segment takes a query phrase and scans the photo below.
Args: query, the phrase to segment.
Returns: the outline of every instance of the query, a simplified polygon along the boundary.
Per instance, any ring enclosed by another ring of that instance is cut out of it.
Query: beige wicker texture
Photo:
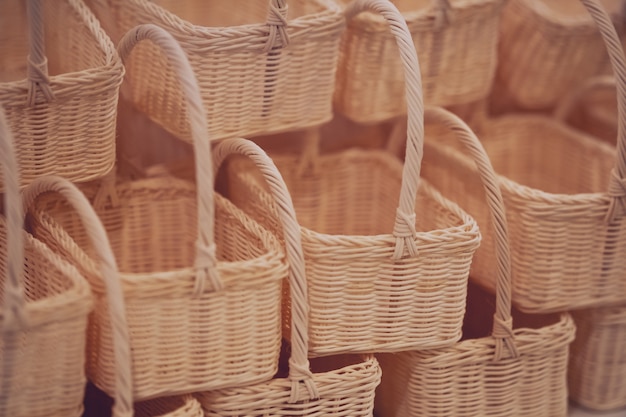
[[[176,0],[90,0],[110,35],[116,40],[137,24],[153,23],[164,28],[176,38],[189,58],[201,90],[212,140],[297,129],[323,124],[332,118],[332,99],[339,40],[345,24],[340,7],[332,0],[268,0],[248,2],[245,7],[234,7],[231,0],[197,0],[181,2]],[[184,98],[171,69],[156,47],[143,44],[128,62],[127,71],[133,83],[131,98],[135,105],[176,136],[191,141],[185,112],[171,110],[183,108]]]
[[[39,176],[56,174],[77,182],[99,178],[111,170],[115,161],[115,128],[117,100],[124,69],[112,43],[88,8],[79,0],[46,1],[42,0],[3,0],[0,6],[0,103],[5,109],[9,126],[14,133],[22,187]],[[0,193],[4,187],[0,181]]]
[[[453,346],[441,349],[400,353],[395,355],[383,354],[378,356],[383,370],[383,380],[377,393],[376,409],[381,417],[402,416],[434,416],[465,417],[508,416],[565,417],[567,413],[566,375],[569,343],[573,340],[575,329],[572,318],[567,314],[547,316],[511,315],[511,266],[505,210],[496,175],[482,146],[471,130],[457,117],[441,109],[427,109],[426,117],[451,133],[463,144],[477,168],[484,191],[482,196],[487,198],[484,211],[489,211],[495,236],[495,254],[491,253],[491,261],[496,270],[496,298],[471,284],[469,292],[463,340]]]
[[[383,150],[353,150],[323,155],[314,155],[317,149],[313,140],[312,151],[302,156],[275,156],[274,160],[291,193],[301,227],[311,310],[309,327],[310,337],[309,356],[320,356],[345,353],[397,351],[445,346],[456,342],[460,337],[470,262],[480,238],[476,223],[454,204],[445,199],[427,183],[419,178],[423,137],[423,111],[418,61],[410,34],[403,18],[391,3],[382,1],[360,2],[345,11],[349,19],[365,8],[380,13],[387,19],[400,47],[405,70],[409,113],[407,162],[403,166],[401,161]],[[276,222],[266,221],[275,211],[244,165],[232,163],[231,198],[277,234]],[[313,164],[307,169],[305,162]]]
[[[598,34],[592,20],[576,0],[510,0],[502,12],[498,50],[498,61],[496,94],[504,97],[518,107],[529,109],[548,109],[553,107],[573,89],[590,77],[607,72],[609,68],[609,60],[601,38]],[[620,0],[600,0],[614,15],[614,19],[622,35],[624,28]]]
[[[429,104],[448,106],[472,102],[488,95],[496,69],[498,22],[503,0],[395,0],[393,2],[403,14],[412,36],[420,61],[424,83],[424,99]],[[394,38],[389,32],[385,20],[374,14],[368,13],[351,20],[342,39],[341,51],[337,73],[337,85],[334,96],[335,108],[339,112],[358,122],[371,123],[406,114],[404,72]]]
[[[81,415],[84,389],[86,380],[84,370],[87,318],[93,304],[88,284],[73,267],[22,229],[23,215],[19,187],[18,165],[13,140],[4,111],[0,108],[0,163],[5,186],[4,201],[4,217],[0,217],[0,332],[0,415],[16,417],[50,417],[54,416],[77,417]]]
[[[510,228],[513,259],[513,303],[521,310],[527,312],[553,312],[624,303],[626,299],[626,281],[623,276],[626,265],[626,166],[626,129],[622,131],[616,148],[546,117],[517,114],[479,121],[480,136],[500,178]],[[620,124],[626,120],[626,67],[622,51],[610,20],[596,1],[583,0],[598,22],[607,41],[616,66],[620,106]],[[468,177],[471,167],[461,154],[449,148],[449,157],[438,159],[439,169],[431,166],[431,171],[445,172],[449,180]],[[489,255],[479,250],[473,265],[472,277],[482,285],[491,288],[495,286],[493,268]],[[479,222],[487,214],[480,211],[480,197],[473,191],[454,194],[460,205],[467,208]],[[434,173],[427,176],[446,194],[446,179]],[[489,233],[482,233],[488,247],[493,236]],[[447,139],[442,137],[438,142],[443,146]]]
[[[558,120],[612,144],[615,144],[618,136],[617,129],[617,114],[616,87],[614,78],[610,76],[599,76],[590,79],[563,99],[555,109],[554,117]]]
[[[135,404],[135,417],[203,417],[204,415],[199,401],[189,395],[183,396],[159,398],[138,403]]]
[[[568,377],[570,398],[576,402],[588,408],[599,410],[608,410],[621,408],[626,406],[626,343],[626,306],[621,306],[582,311],[573,313],[577,329],[577,336],[571,347]]]
[[[300,230],[295,215],[295,211],[289,192],[276,167],[269,158],[257,145],[243,139],[232,139],[221,142],[215,150],[217,167],[228,155],[244,155],[250,158],[260,170],[269,187],[272,198],[277,207],[277,216],[282,227],[290,271],[289,277],[290,319],[288,336],[291,340],[290,353],[284,352],[283,360],[288,355],[288,373],[280,373],[269,382],[246,387],[240,387],[203,393],[198,396],[207,417],[264,416],[304,416],[371,417],[373,409],[375,388],[380,382],[381,372],[377,360],[371,355],[354,355],[350,357],[334,357],[319,369],[312,367],[307,357],[309,332],[308,327],[309,310],[305,266]],[[356,10],[383,2],[361,1],[354,4]]]
[[[137,43],[145,39],[152,41],[166,53],[179,75],[182,88],[188,101],[187,112],[194,138],[197,173],[197,187],[185,181],[165,178],[113,183],[102,182],[100,190],[84,187],[105,226],[119,266],[131,336],[133,384],[133,396],[136,401],[157,397],[254,383],[269,379],[274,375],[280,347],[280,309],[281,285],[288,272],[280,242],[213,191],[213,177],[206,121],[194,76],[182,50],[168,33],[152,24],[133,29],[120,43],[120,54],[124,60]],[[103,391],[111,394],[113,381],[111,362],[110,327],[101,289],[96,284],[99,275],[93,266],[82,230],[61,202],[50,201],[41,203],[47,210],[36,217],[39,236],[47,233],[48,243],[71,258],[94,284],[97,304],[89,335],[88,377]]]

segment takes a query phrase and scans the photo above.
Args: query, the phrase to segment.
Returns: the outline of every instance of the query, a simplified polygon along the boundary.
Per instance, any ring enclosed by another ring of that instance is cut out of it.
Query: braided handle
[[[404,69],[405,77],[408,118],[407,125],[407,139],[405,160],[403,171],[399,205],[397,211],[393,233],[396,238],[396,244],[393,259],[400,259],[407,254],[412,257],[417,256],[415,220],[415,202],[419,184],[421,164],[423,153],[424,127],[423,114],[423,100],[420,68],[414,44],[404,18],[393,4],[386,0],[355,0],[345,9],[345,15],[348,20],[362,12],[367,10],[379,13],[386,19],[395,38],[400,52],[401,61]]]
[[[50,80],[48,74],[48,62],[45,53],[45,46],[43,18],[42,13],[41,0],[28,0],[27,5],[27,9],[29,33],[29,54],[27,60],[27,73],[28,87],[27,102],[29,106],[35,106],[37,95],[37,90],[40,90],[46,101],[53,101],[54,95],[50,86]]]
[[[463,143],[464,147],[475,163],[484,188],[495,234],[497,269],[496,294],[496,309],[493,326],[492,333],[496,343],[495,360],[499,360],[504,357],[504,347],[509,351],[510,357],[515,357],[519,355],[515,344],[511,311],[511,264],[505,208],[497,177],[485,150],[482,144],[472,130],[457,116],[443,108],[427,108],[425,114],[426,119],[440,124],[455,133],[456,138]]]
[[[14,140],[7,121],[4,111],[0,106],[0,163],[4,180],[4,207],[6,219],[7,261],[6,278],[2,303],[3,307],[2,331],[12,331],[28,326],[25,308],[24,286],[22,281],[23,273],[24,249],[22,223],[22,207],[19,188],[19,173],[16,155],[14,148]]]
[[[605,43],[615,76],[617,91],[618,113],[617,159],[608,186],[608,194],[610,202],[606,217],[606,222],[614,222],[626,214],[626,61],[620,40],[614,25],[609,15],[598,0],[580,0],[589,12],[597,26]]]
[[[306,387],[310,399],[319,398],[319,394],[312,378],[312,374],[309,368],[308,353],[308,317],[309,311],[304,258],[301,240],[300,226],[297,221],[294,206],[289,192],[280,173],[272,161],[260,147],[252,142],[244,139],[230,139],[222,142],[214,150],[214,164],[218,168],[229,155],[243,155],[251,159],[264,176],[277,207],[280,220],[283,228],[289,269],[289,276],[291,303],[292,352],[289,361],[289,377],[292,382],[291,402],[297,401],[299,397],[298,391],[301,383]]]
[[[277,47],[286,47],[290,42],[287,30],[288,23],[287,18],[288,7],[287,0],[270,0],[268,13],[266,23],[269,29],[269,33],[268,38],[264,47],[264,52],[268,52]]]
[[[115,259],[104,227],[85,196],[71,182],[59,177],[50,176],[37,178],[23,192],[23,203],[25,208],[31,207],[39,195],[50,192],[61,194],[77,213],[100,260],[100,267],[106,290],[111,324],[114,354],[116,367],[114,417],[129,417],[133,415],[131,362],[130,343],[124,296]]]
[[[214,223],[213,172],[210,147],[208,135],[208,126],[198,84],[194,73],[186,55],[176,40],[165,30],[153,24],[147,24],[135,27],[125,34],[118,46],[118,51],[124,63],[135,46],[143,40],[149,40],[159,46],[177,75],[186,104],[191,133],[193,139],[198,199],[197,207],[198,231],[195,265],[196,271],[194,295],[200,297],[207,289],[207,280],[210,285],[210,290],[217,291],[224,287],[217,270],[216,252],[214,238]]]
[[[611,76],[605,75],[590,78],[579,87],[569,94],[562,100],[560,102],[555,109],[553,116],[556,120],[563,122],[567,120],[571,113],[581,101],[585,99],[587,95],[600,89],[616,89],[616,84],[615,79]]]

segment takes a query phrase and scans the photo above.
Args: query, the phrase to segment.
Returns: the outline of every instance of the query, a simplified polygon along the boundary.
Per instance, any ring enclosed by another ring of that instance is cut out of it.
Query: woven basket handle
[[[495,360],[499,360],[504,357],[518,357],[518,352],[515,344],[511,311],[511,270],[510,249],[508,241],[508,231],[504,204],[498,180],[489,158],[483,146],[474,133],[458,116],[442,108],[427,108],[425,112],[426,119],[440,124],[455,133],[456,138],[462,143],[476,165],[485,191],[492,222],[495,232],[497,270],[496,293],[496,309],[492,332],[495,342]],[[509,356],[504,356],[505,348],[509,351]]]
[[[34,106],[36,102],[36,94],[38,88],[48,102],[55,98],[50,86],[50,80],[48,74],[48,63],[45,51],[44,27],[41,4],[41,0],[28,0],[27,5],[27,9],[29,33],[29,55],[27,59],[27,70],[28,90],[27,101],[29,106]]]
[[[287,15],[288,9],[287,0],[270,0],[266,24],[268,25],[269,31],[268,38],[264,47],[264,52],[268,52],[277,47],[284,47],[288,45],[290,41],[287,31],[288,22],[287,21]]]
[[[610,202],[606,217],[606,222],[612,222],[626,215],[626,61],[620,40],[618,36],[614,25],[608,13],[597,0],[580,0],[587,9],[595,22],[601,34],[608,52],[615,76],[617,89],[618,116],[617,158],[608,187],[608,194]]]
[[[193,139],[198,199],[197,206],[198,232],[195,265],[196,271],[194,295],[198,296],[202,295],[210,283],[211,290],[218,291],[224,287],[217,270],[216,251],[214,239],[214,225],[213,172],[210,147],[208,135],[208,126],[198,84],[194,73],[186,55],[176,40],[165,30],[153,24],[147,24],[135,27],[125,34],[119,43],[118,50],[123,62],[127,61],[129,55],[135,46],[142,40],[150,40],[159,47],[169,62],[177,76],[186,103],[186,107],[191,133]]]
[[[92,245],[98,255],[100,262],[100,267],[106,290],[112,331],[112,338],[116,368],[114,417],[125,417],[133,415],[132,386],[130,346],[130,341],[124,297],[117,266],[105,229],[86,197],[75,185],[60,177],[49,176],[38,178],[23,190],[23,203],[25,208],[30,208],[41,194],[53,192],[60,194],[74,209],[78,214],[85,229]]]
[[[19,188],[19,173],[16,155],[14,148],[14,141],[4,111],[0,106],[0,163],[4,180],[4,207],[6,219],[7,259],[6,277],[2,302],[3,308],[2,331],[13,331],[28,326],[25,308],[24,290],[22,281],[23,271],[24,249],[22,223],[22,207]]]
[[[553,116],[556,120],[563,121],[567,120],[571,113],[581,101],[585,99],[587,95],[600,89],[616,89],[616,83],[614,77],[606,75],[590,78],[578,88],[561,100],[554,112]]]
[[[393,233],[396,238],[396,245],[393,258],[400,259],[407,253],[411,256],[417,256],[417,248],[415,243],[416,229],[415,203],[420,177],[421,162],[423,154],[424,126],[423,117],[423,101],[420,66],[413,41],[405,20],[397,9],[391,2],[384,0],[355,0],[345,9],[345,15],[348,20],[362,12],[367,10],[376,12],[382,15],[387,21],[398,46],[405,76],[408,118],[407,125],[407,139],[405,161],[403,169],[402,183],[399,206],[397,210]]]
[[[279,217],[283,228],[289,269],[289,276],[291,303],[292,352],[289,361],[289,377],[292,382],[290,402],[295,402],[300,400],[299,388],[302,383],[306,387],[309,399],[319,398],[319,394],[312,378],[312,374],[309,368],[308,353],[308,317],[309,311],[304,258],[301,240],[300,226],[297,221],[294,206],[289,192],[280,173],[272,161],[260,147],[252,142],[244,139],[229,139],[220,143],[214,150],[214,164],[218,168],[229,155],[243,155],[251,159],[264,176],[277,207]]]

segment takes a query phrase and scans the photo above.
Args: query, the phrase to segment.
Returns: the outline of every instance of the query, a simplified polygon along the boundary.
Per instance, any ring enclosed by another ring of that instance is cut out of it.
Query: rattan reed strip
[[[229,155],[244,155],[250,158],[260,170],[269,187],[271,195],[277,207],[277,216],[282,227],[290,271],[289,278],[289,301],[287,305],[290,310],[289,336],[291,343],[291,351],[289,359],[289,372],[287,377],[277,377],[266,383],[198,394],[206,416],[270,415],[275,416],[372,416],[375,389],[380,381],[380,366],[372,355],[357,356],[356,362],[315,373],[311,371],[308,358],[309,312],[304,254],[301,243],[301,236],[290,194],[278,170],[271,160],[257,145],[242,139],[234,139],[221,142],[215,150],[216,167]],[[368,7],[366,1],[354,7]]]
[[[164,178],[133,181],[104,182],[83,188],[92,201],[106,228],[119,265],[131,337],[133,383],[133,396],[136,401],[204,390],[245,385],[270,379],[275,373],[280,346],[280,302],[282,282],[288,271],[279,241],[213,191],[213,177],[206,120],[194,75],[184,53],[170,34],[153,25],[136,27],[123,38],[119,48],[122,59],[126,60],[136,44],[148,40],[159,46],[169,58],[179,77],[187,102],[187,115],[194,138],[197,187],[185,181]],[[36,220],[40,235],[46,233],[48,242],[71,258],[93,283],[97,304],[89,335],[88,376],[105,393],[113,392],[114,376],[110,367],[112,350],[108,317],[101,290],[97,285],[99,275],[90,257],[90,250],[77,223],[58,202],[42,202]]]
[[[481,0],[477,1],[457,0],[402,0],[394,2],[403,14],[419,56],[424,87],[424,98],[428,104],[448,106],[473,102],[488,95],[496,71],[498,28],[500,11],[504,2],[500,0]],[[335,108],[339,112],[358,122],[371,123],[406,114],[405,89],[403,69],[393,35],[389,33],[386,22],[380,16],[368,13],[351,20],[343,36],[337,74],[337,85],[334,96]]]
[[[442,109],[426,109],[427,119],[454,134],[455,139],[461,141],[477,168],[487,200],[484,210],[489,212],[495,237],[495,259],[492,252],[491,261],[496,271],[495,315],[490,319],[493,297],[485,297],[483,291],[472,289],[468,298],[468,311],[464,328],[464,340],[451,347],[424,351],[406,352],[395,355],[385,354],[378,356],[383,368],[383,380],[377,394],[377,410],[386,417],[399,416],[434,415],[454,417],[517,416],[524,415],[554,417],[567,415],[567,391],[565,385],[569,342],[573,341],[575,328],[571,317],[566,314],[551,318],[547,322],[527,328],[516,317],[517,325],[514,329],[511,311],[511,264],[505,208],[497,177],[484,149],[475,135],[459,118]],[[482,330],[491,320],[493,326],[489,335]]]
[[[2,2],[0,13],[0,81],[0,104],[5,108],[8,124],[14,133],[22,186],[43,175],[59,175],[76,182],[85,181],[101,177],[111,170],[115,161],[115,129],[118,94],[124,71],[123,66],[111,42],[92,13],[81,0],[63,0],[56,2],[37,0],[7,0]],[[0,191],[4,188],[0,181]]]
[[[112,38],[116,40],[137,24],[153,23],[169,31],[182,46],[195,72],[203,99],[212,140],[300,129],[325,123],[332,118],[332,98],[340,37],[345,24],[339,5],[333,0],[270,0],[249,2],[245,7],[234,7],[230,0],[195,0],[182,3],[176,0],[109,0],[105,2],[91,1]],[[173,72],[156,47],[142,45],[127,64],[127,74],[133,82],[130,97],[133,103],[153,120],[178,137],[191,141],[185,113],[171,110],[184,108],[182,95]]]
[[[407,126],[407,154],[405,164],[383,150],[353,150],[325,155],[316,155],[317,147],[311,145],[312,152],[303,156],[275,156],[274,160],[291,193],[301,227],[311,309],[309,355],[320,356],[346,353],[389,352],[446,346],[456,342],[460,337],[470,262],[480,238],[475,221],[419,178],[423,137],[423,109],[419,65],[411,37],[403,17],[387,2],[354,3],[345,11],[349,21],[366,7],[383,15],[396,38],[405,72],[409,114]],[[232,199],[280,236],[280,224],[271,221],[275,209],[243,165],[232,163],[231,180]]]
[[[93,306],[92,298],[87,283],[74,268],[44,245],[22,230],[23,218],[21,199],[19,193],[19,171],[13,140],[4,111],[0,108],[0,163],[4,180],[4,217],[0,217],[0,247],[3,253],[0,259],[0,310],[0,415],[20,417],[80,416],[82,412],[82,401],[86,379],[84,369],[87,317]]]

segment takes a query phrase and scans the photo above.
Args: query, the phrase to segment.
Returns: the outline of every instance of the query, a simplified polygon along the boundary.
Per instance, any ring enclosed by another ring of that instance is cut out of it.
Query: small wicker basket
[[[40,0],[3,0],[0,6],[0,105],[4,107],[9,127],[14,133],[22,186],[43,175],[59,175],[77,183],[101,177],[110,171],[115,162],[115,136],[117,100],[124,69],[112,43],[100,26],[97,20],[81,0],[44,1]],[[0,180],[0,193],[4,187]]]
[[[498,23],[503,0],[436,0],[431,8],[432,0],[393,0],[406,21],[419,56],[424,87],[424,98],[427,103],[444,106],[464,104],[486,97],[489,93],[496,68]],[[382,17],[371,13],[364,13],[350,21],[342,40],[334,100],[336,110],[357,122],[370,123],[386,120],[406,113],[404,72],[393,36],[389,33],[387,24]]]
[[[494,91],[503,101],[510,102],[512,106],[525,109],[551,109],[574,88],[589,78],[609,71],[609,59],[595,25],[578,2],[570,0],[510,0],[502,12],[498,50],[498,66]],[[614,14],[613,20],[618,28],[620,35],[624,33],[623,12],[618,6],[622,4],[621,0],[601,0]]]
[[[340,36],[344,28],[344,21],[339,5],[333,0],[280,0],[248,1],[245,7],[234,7],[231,0],[156,0],[88,0],[113,40],[117,40],[137,24],[152,23],[162,27],[173,35],[187,54],[197,78],[204,104],[212,140],[299,129],[324,123],[332,118],[332,99]],[[142,44],[127,63],[127,71],[132,84],[130,98],[137,107],[174,135],[190,142],[191,138],[184,111],[171,111],[184,108],[182,95],[175,76],[157,48]]]
[[[482,210],[477,213],[489,212],[495,237],[495,258],[492,252],[491,261],[497,271],[495,304],[492,295],[471,284],[469,290],[463,340],[451,347],[433,350],[377,355],[383,369],[383,378],[376,397],[376,410],[386,417],[423,416],[459,417],[463,416],[500,417],[508,416],[565,417],[567,413],[567,399],[566,376],[569,343],[574,339],[575,326],[571,317],[565,314],[542,317],[523,315],[518,312],[511,313],[511,267],[505,210],[496,175],[482,146],[472,131],[457,117],[441,109],[428,109],[425,116],[436,124],[435,131],[461,141],[471,156],[468,160],[477,165],[472,173],[475,180],[480,173],[483,202]],[[458,189],[447,188],[449,198],[463,199],[465,181],[470,177],[453,177]],[[425,159],[424,165],[437,164],[439,160]],[[447,162],[446,169],[454,169],[453,163]],[[433,145],[440,137],[433,135]]]
[[[448,346],[460,338],[470,263],[480,239],[476,223],[457,206],[445,199],[425,181],[419,178],[423,137],[423,114],[418,62],[410,34],[402,16],[388,0],[354,2],[345,12],[349,19],[365,9],[379,12],[387,19],[400,47],[405,70],[409,113],[407,162],[403,166],[401,161],[381,149],[351,150],[316,156],[317,147],[314,140],[310,156],[275,156],[274,160],[290,190],[301,227],[305,256],[310,308],[309,325],[310,339],[309,356],[320,356],[347,353],[391,352]],[[234,161],[229,166],[231,199],[269,229],[281,236],[280,225],[271,219],[276,217],[272,202],[245,164]],[[394,202],[400,195],[399,208]]]
[[[119,48],[122,59],[126,59],[136,44],[145,39],[150,40],[167,54],[178,75],[187,101],[187,112],[194,138],[197,173],[197,187],[183,180],[163,178],[84,185],[83,190],[92,202],[106,229],[119,266],[131,336],[133,393],[135,401],[198,391],[250,384],[268,380],[275,374],[281,339],[280,324],[281,285],[288,272],[280,242],[213,190],[213,177],[205,114],[192,70],[181,48],[167,32],[153,25],[136,27],[124,37]],[[88,243],[78,221],[59,200],[42,200],[34,217],[33,226],[40,236],[45,236],[48,244],[71,259],[92,283],[97,304],[90,327],[87,368],[90,380],[107,394],[113,392],[111,329],[97,271],[94,267]]]
[[[54,416],[77,417],[81,415],[84,390],[86,380],[84,371],[87,318],[94,305],[88,284],[72,266],[22,229],[23,217],[19,186],[18,164],[12,138],[4,112],[0,106],[0,161],[4,182],[4,217],[0,217],[0,247],[3,255],[0,259],[0,415],[15,417],[50,417]]]
[[[521,311],[532,313],[565,311],[626,302],[626,281],[623,276],[626,265],[626,155],[626,130],[621,129],[616,148],[545,116],[522,114],[512,114],[493,119],[475,120],[478,133],[499,177],[510,227],[513,258],[513,302]],[[626,122],[626,62],[611,20],[596,0],[581,0],[597,22],[607,43],[617,75],[620,123]],[[455,149],[448,149],[438,164],[430,163],[427,177],[447,194],[446,176],[451,181],[469,177],[472,167]],[[478,250],[473,264],[472,277],[484,287],[495,288],[494,265],[489,252]],[[481,197],[473,192],[455,194],[460,206],[469,208],[479,222],[487,213],[480,213]],[[491,233],[483,233],[485,247],[493,244]],[[447,143],[443,136],[439,142]]]
[[[291,342],[288,364],[288,374],[279,373],[274,379],[265,383],[197,394],[207,417],[271,416],[344,417],[372,417],[375,389],[380,382],[381,373],[379,365],[373,355],[350,355],[334,357],[321,369],[311,368],[307,355],[309,331],[308,327],[309,311],[305,265],[300,231],[289,192],[276,167],[269,158],[257,145],[243,139],[231,139],[220,143],[215,150],[217,167],[228,155],[244,155],[251,159],[260,170],[270,189],[270,194],[277,207],[276,212],[283,232],[289,266],[288,307],[291,313],[287,336]],[[359,2],[357,6],[362,5],[366,2]]]

